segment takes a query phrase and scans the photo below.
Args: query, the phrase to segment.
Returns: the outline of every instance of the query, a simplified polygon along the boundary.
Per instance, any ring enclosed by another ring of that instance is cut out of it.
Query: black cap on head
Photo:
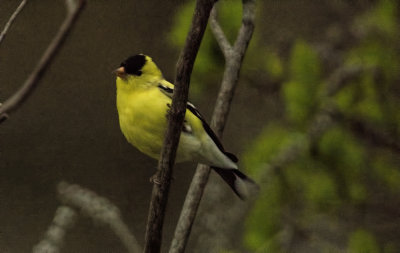
[[[130,74],[140,76],[142,73],[141,68],[145,65],[146,59],[144,55],[140,54],[137,55],[133,56],[132,56],[122,62],[120,66],[125,68],[125,72],[128,74]]]

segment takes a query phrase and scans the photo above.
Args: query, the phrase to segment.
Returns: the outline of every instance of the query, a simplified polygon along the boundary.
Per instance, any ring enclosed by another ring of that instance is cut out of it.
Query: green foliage
[[[232,45],[235,41],[237,34],[241,24],[242,10],[242,1],[238,0],[221,0],[218,4],[219,8],[218,9],[218,20],[225,34]]]
[[[322,63],[317,54],[309,44],[303,40],[296,40],[292,47],[287,62],[270,51],[263,56],[267,72],[272,79],[280,80],[287,73],[286,78],[282,86],[282,102],[287,110],[279,123],[269,124],[247,149],[244,155],[245,167],[250,169],[255,178],[264,178],[261,193],[246,223],[245,242],[250,250],[264,252],[283,252],[281,234],[289,233],[285,228],[300,228],[311,233],[310,238],[318,237],[319,217],[324,216],[327,225],[321,231],[333,231],[350,220],[364,228],[354,231],[339,230],[347,239],[342,245],[347,248],[347,252],[398,252],[399,244],[394,241],[381,242],[369,226],[360,222],[359,216],[364,215],[363,207],[380,201],[376,196],[376,190],[382,191],[378,196],[397,196],[400,190],[399,154],[390,151],[387,146],[379,148],[366,135],[364,140],[345,122],[337,122],[317,140],[307,139],[307,128],[322,104],[326,104],[327,98],[322,96],[329,73],[322,73]],[[397,2],[393,1],[380,1],[378,5],[356,19],[355,28],[359,32],[360,40],[344,51],[344,66],[361,66],[366,70],[358,79],[348,81],[330,102],[346,117],[354,118],[372,126],[382,133],[394,133],[400,136],[400,102],[398,85],[400,65],[400,31],[398,24]],[[269,164],[275,162],[283,150],[295,145],[303,147],[295,161],[284,166],[273,172],[268,172]]]
[[[366,74],[358,84],[350,85],[338,93],[337,98],[337,102],[339,107],[344,111],[350,115],[359,115],[366,118],[370,121],[378,124],[384,121],[384,116],[383,109],[379,100],[378,93],[379,86],[375,84],[373,78],[372,74]]]
[[[272,52],[266,52],[265,57],[265,69],[272,80],[279,80],[283,77],[284,71],[284,66],[282,60],[276,53]]]
[[[216,75],[223,70],[222,60],[222,56],[208,28],[207,29],[204,36],[197,56],[195,61],[193,73],[191,79],[191,93],[194,95],[201,94],[206,87],[207,82],[216,79]],[[179,15],[176,15],[172,29],[168,36],[168,40],[171,46],[175,48],[180,49],[184,46],[185,40],[190,27],[190,23],[195,5],[195,1],[189,1],[178,10]]]
[[[260,196],[250,214],[246,224],[247,233],[245,235],[245,243],[248,248],[254,251],[259,250],[263,252],[279,252],[279,246],[277,242],[274,238],[278,236],[279,231],[282,202],[281,192],[283,191],[282,186],[276,177],[269,184],[260,194]]]
[[[358,30],[362,30],[363,33],[368,33],[375,32],[383,34],[385,36],[391,37],[395,37],[398,33],[397,18],[398,17],[397,10],[397,5],[398,5],[395,1],[389,0],[383,0],[378,2],[377,6],[370,11],[360,16],[358,20],[356,20],[355,24]]]
[[[362,148],[360,145],[348,132],[341,128],[335,127],[326,132],[322,137],[319,144],[320,155],[328,161],[332,161],[334,162],[333,166],[343,166],[347,168],[350,167],[354,167],[356,171],[361,167],[364,157],[363,158]]]
[[[384,150],[378,150],[374,157],[372,166],[374,169],[375,176],[384,183],[385,187],[386,187],[393,193],[400,193],[400,172],[396,163],[396,158],[393,153],[384,152]]]
[[[351,115],[359,115],[376,124],[383,125],[393,121],[393,115],[399,124],[399,111],[397,110],[398,98],[387,95],[394,92],[392,83],[397,81],[400,67],[400,51],[398,38],[400,34],[398,25],[395,1],[389,1],[385,0],[378,3],[377,7],[359,18],[354,26],[363,35],[363,39],[359,45],[349,50],[346,59],[346,64],[362,66],[371,70],[368,74],[364,75],[359,85],[353,85],[341,91],[338,97],[338,103],[342,110]]]
[[[203,38],[198,55],[195,62],[193,73],[191,79],[191,94],[195,96],[199,96],[211,86],[220,83],[222,74],[225,66],[224,58],[218,45],[209,27],[208,27]],[[265,42],[260,38],[258,33],[254,33],[252,38],[244,60],[246,62],[242,65],[241,80],[245,80],[250,82],[250,84],[256,80],[262,80],[269,79],[274,82],[281,79],[284,71],[282,62],[276,53],[265,46]],[[218,10],[218,20],[228,40],[233,45],[242,21],[242,1],[238,0],[221,0],[217,2]],[[167,39],[171,47],[180,50],[183,46],[190,26],[190,22],[195,4],[194,0],[186,2],[178,11]],[[256,28],[265,24],[260,23],[256,23]],[[264,3],[260,2],[257,5],[261,7]]]
[[[350,235],[348,248],[348,252],[351,253],[377,253],[381,252],[373,234],[363,229],[359,229],[354,232]]]
[[[285,169],[285,174],[289,183],[289,186],[294,189],[297,194],[296,197],[302,199],[307,207],[307,212],[324,211],[332,210],[339,200],[336,183],[324,164],[306,157],[297,163],[292,165]]]
[[[191,78],[192,80],[191,91],[193,95],[200,95],[210,84],[217,83],[224,68],[224,62],[223,57],[218,45],[213,36],[209,28],[207,28],[201,44],[199,52],[195,62],[193,73]],[[218,19],[227,37],[230,41],[234,41],[238,29],[241,23],[241,14],[242,6],[241,1],[226,1],[220,1],[219,6],[220,4]],[[171,46],[180,50],[183,46],[190,27],[190,23],[195,5],[195,1],[188,1],[186,4],[182,5],[181,9],[176,12],[180,14],[176,16],[171,31],[168,36],[168,40]]]
[[[355,134],[355,127],[344,121],[337,121],[317,139],[310,138],[310,124],[323,105],[331,105],[345,118],[354,118],[375,127],[382,133],[400,136],[400,99],[398,86],[400,65],[400,38],[398,2],[389,0],[377,1],[376,6],[355,18],[350,30],[356,34],[350,42],[344,39],[346,46],[342,49],[343,67],[360,66],[365,70],[357,80],[349,80],[333,98],[322,97],[332,66],[327,66],[307,40],[295,39],[286,57],[273,48],[269,47],[256,31],[249,47],[241,74],[247,85],[257,82],[267,85],[265,80],[281,84],[279,106],[285,108],[285,113],[277,121],[268,125],[247,147],[243,157],[244,166],[254,178],[262,180],[260,194],[246,221],[244,242],[250,251],[265,252],[284,252],[287,234],[301,234],[300,239],[312,244],[333,245],[348,252],[397,252],[400,246],[398,242],[383,239],[359,218],[367,212],[364,207],[377,202],[376,189],[381,189],[380,196],[396,196],[400,191],[399,154],[388,151],[388,147],[377,147],[373,139],[368,136],[360,139],[360,134]],[[211,33],[207,29],[195,66],[191,91],[198,94],[210,84],[218,83],[224,66],[223,57]],[[241,22],[241,0],[223,0],[219,5],[219,20],[229,40],[233,43]],[[194,1],[190,1],[179,10],[169,38],[172,46],[180,49],[184,42],[194,6]],[[282,158],[281,154],[294,147],[300,147],[294,158],[273,171],[269,165]],[[349,221],[363,229],[347,231]],[[329,241],[333,234],[341,234],[341,238],[335,238]],[[331,252],[323,247],[319,252]]]
[[[308,121],[313,113],[315,108],[318,104],[318,98],[317,98],[319,86],[321,79],[321,75],[320,62],[317,55],[307,43],[301,40],[298,40],[293,47],[290,58],[289,65],[289,74],[290,78],[287,82],[283,84],[283,91],[287,112],[288,119],[300,125]]]
[[[350,199],[358,203],[364,200],[368,196],[362,181],[367,168],[365,151],[362,145],[346,131],[342,128],[336,127],[327,132],[321,139],[319,145],[320,155],[320,159],[324,161],[328,165],[335,170],[336,178],[341,179],[336,183],[343,187],[342,189],[347,190],[345,193]]]
[[[267,126],[258,137],[256,141],[253,142],[244,156],[243,161],[249,173],[256,176],[259,173],[264,171],[266,164],[270,159],[274,157],[280,152],[284,149],[288,147],[295,142],[303,141],[304,136],[298,133],[289,130],[283,127],[280,124]]]

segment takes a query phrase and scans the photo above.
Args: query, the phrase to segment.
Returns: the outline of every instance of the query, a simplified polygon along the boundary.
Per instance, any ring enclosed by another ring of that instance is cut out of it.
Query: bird
[[[155,159],[159,159],[168,123],[168,114],[172,101],[172,97],[174,90],[174,85],[165,79],[161,71],[149,55],[137,54],[126,58],[114,72],[116,76],[116,102],[120,128],[127,141],[144,154]],[[250,178],[238,169],[238,160],[235,155],[226,151],[222,144],[204,118],[192,103],[188,102],[175,160],[177,163],[191,161],[208,165],[225,181],[239,198],[243,200],[253,196],[258,187],[254,180]]]

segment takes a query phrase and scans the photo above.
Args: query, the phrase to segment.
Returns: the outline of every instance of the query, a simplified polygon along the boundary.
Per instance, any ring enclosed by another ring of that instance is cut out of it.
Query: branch
[[[66,205],[74,208],[92,219],[96,222],[100,222],[109,225],[111,229],[120,239],[130,253],[137,253],[142,251],[136,239],[122,220],[119,209],[113,204],[105,198],[101,197],[89,190],[76,185],[72,185],[62,181],[58,186],[58,191],[61,201]]]
[[[352,131],[354,135],[360,138],[360,139],[368,141],[370,144],[376,147],[378,146],[392,150],[393,152],[400,153],[400,140],[390,131],[383,131],[372,124],[365,121],[359,118],[348,116],[341,112],[337,112],[335,115],[335,120],[339,121],[346,127]]]
[[[56,252],[60,252],[62,245],[63,245],[65,236],[67,231],[73,226],[77,219],[77,212],[73,208],[66,206],[61,206],[57,208],[55,216],[44,237],[33,249],[33,253],[43,253]]]
[[[177,73],[175,81],[175,85],[169,117],[168,126],[160,159],[156,176],[156,183],[153,187],[152,195],[146,230],[145,243],[145,247],[144,252],[151,253],[156,252],[160,252],[162,236],[162,230],[165,213],[175,157],[183,122],[185,116],[190,78],[194,63],[204,32],[206,28],[208,19],[215,0],[197,0],[191,27],[186,40],[184,48],[179,58],[177,65]]]
[[[214,6],[211,13],[209,23],[210,21],[210,27],[213,34],[216,39],[217,43],[218,43],[220,48],[223,53],[225,58],[228,58],[233,50],[232,46],[229,42],[218,21],[217,20],[217,11],[216,6]]]
[[[18,15],[24,7],[26,3],[27,0],[22,0],[21,2],[14,12],[11,16],[7,23],[6,24],[3,30],[0,34],[0,44],[1,44],[5,37],[10,27]]]
[[[239,30],[238,36],[234,45],[234,52],[236,53],[238,57],[240,56],[243,58],[246,51],[254,30],[255,18],[255,4],[256,4],[255,0],[242,0],[243,4],[242,24]]]
[[[46,71],[56,55],[58,53],[66,39],[72,28],[76,22],[85,4],[85,0],[81,0],[74,6],[72,5],[70,0],[67,0],[67,15],[54,38],[53,39],[37,64],[20,89],[2,104],[0,104],[0,123],[8,118],[8,114],[18,108],[31,94],[34,90]],[[71,6],[76,8],[71,8]]]
[[[237,38],[233,50],[228,49],[228,43],[220,27],[215,19],[215,10],[210,22],[214,35],[218,41],[226,59],[226,64],[223,79],[212,118],[211,127],[216,131],[216,135],[221,138],[230,108],[230,106],[239,77],[240,70],[245,53],[254,29],[255,9],[255,0],[243,0],[243,11],[242,24]],[[194,176],[185,200],[170,249],[170,253],[184,252],[200,202],[202,196],[210,173],[210,167],[203,165],[198,165]]]
[[[390,149],[396,153],[400,153],[400,142],[390,130],[382,131],[376,127],[374,125],[354,116],[349,116],[342,112],[336,111],[334,115],[334,119],[342,123],[354,133],[354,135],[358,137],[368,141],[375,146],[379,146]],[[381,74],[381,70],[374,68],[370,68],[366,69],[359,66],[353,66],[343,71],[338,73],[338,76],[332,76],[339,80],[341,75],[344,75],[351,79],[353,75],[354,76],[359,75],[363,71],[372,72],[376,79]],[[342,88],[341,85],[346,85],[346,82],[337,82],[337,85],[332,86],[330,91],[328,91],[328,94]]]

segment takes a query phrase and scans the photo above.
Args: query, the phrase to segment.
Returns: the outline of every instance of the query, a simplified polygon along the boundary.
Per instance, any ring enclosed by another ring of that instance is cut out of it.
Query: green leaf
[[[301,40],[298,40],[293,47],[290,58],[289,67],[289,72],[290,80],[283,84],[283,88],[284,100],[286,105],[287,115],[290,120],[298,124],[302,125],[310,118],[318,104],[317,94],[321,81],[321,76],[320,61],[317,55],[308,44]]]
[[[377,31],[386,35],[387,36],[393,36],[395,37],[398,33],[397,8],[398,2],[391,0],[382,0],[378,2],[375,8],[361,16],[356,23],[358,29],[366,30],[370,30]]]
[[[383,182],[388,189],[394,193],[400,193],[400,172],[394,161],[398,158],[391,153],[384,150],[379,150],[375,155],[373,160],[374,176],[379,180]]]
[[[276,178],[271,180],[267,186],[260,193],[260,195],[249,215],[246,221],[244,243],[252,251],[263,249],[273,250],[273,252],[278,252],[279,247],[278,241],[276,241],[274,236],[278,233],[280,225],[281,205],[281,196],[282,186]]]
[[[379,253],[380,251],[378,244],[373,234],[370,233],[370,232],[363,229],[359,229],[354,232],[351,235],[349,239],[348,248],[348,252],[351,253]]]
[[[290,131],[281,125],[279,124],[270,124],[258,135],[250,146],[245,150],[247,150],[243,155],[243,162],[245,166],[248,170],[250,174],[255,175],[265,170],[265,166],[270,160],[280,153],[284,149],[296,142],[300,142],[304,141],[304,135],[294,131]]]
[[[271,79],[276,80],[277,80],[281,79],[284,73],[284,68],[283,63],[279,56],[276,53],[272,52],[267,52],[265,55],[264,60],[265,58],[265,66],[266,70],[271,78]]]
[[[335,176],[339,181],[337,183],[342,185],[342,190],[346,193],[348,197],[356,203],[359,203],[366,200],[367,194],[363,181],[368,171],[367,159],[366,158],[365,149],[353,136],[340,127],[335,127],[326,132],[322,137],[319,143],[320,159],[331,168],[332,171],[336,174]]]

